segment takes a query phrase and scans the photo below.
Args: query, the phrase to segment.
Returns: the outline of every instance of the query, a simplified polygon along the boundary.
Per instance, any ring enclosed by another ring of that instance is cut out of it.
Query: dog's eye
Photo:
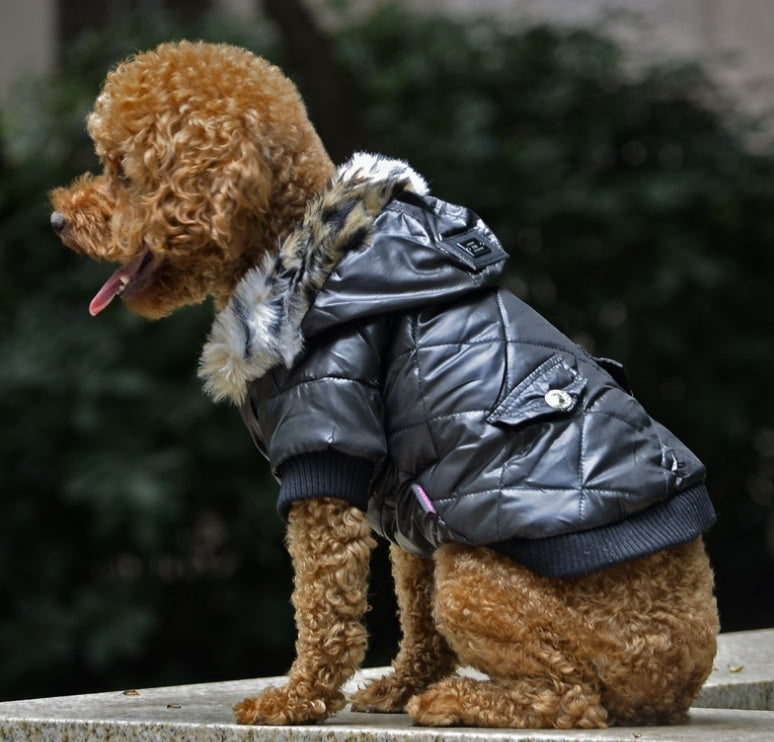
[[[116,180],[123,185],[130,185],[130,179],[126,174],[122,166],[118,165],[116,172]]]

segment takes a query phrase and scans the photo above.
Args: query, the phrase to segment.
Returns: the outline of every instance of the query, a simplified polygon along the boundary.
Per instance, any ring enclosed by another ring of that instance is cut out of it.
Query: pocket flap
[[[631,395],[632,391],[629,380],[623,365],[619,362],[609,358],[603,357],[597,357],[593,359],[620,387],[625,391]]]
[[[576,408],[580,396],[588,380],[558,355],[554,355],[539,366],[512,390],[499,402],[488,416],[487,421],[491,423],[504,423],[515,426],[525,422],[542,418],[568,414]]]

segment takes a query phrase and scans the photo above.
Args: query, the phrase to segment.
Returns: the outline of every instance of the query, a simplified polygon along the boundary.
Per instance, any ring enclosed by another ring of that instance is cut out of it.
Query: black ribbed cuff
[[[716,515],[704,484],[698,484],[619,522],[585,531],[537,539],[516,538],[488,546],[507,555],[545,577],[565,577],[581,575],[607,568],[626,561],[689,542],[702,534],[715,522]]]
[[[365,512],[369,497],[369,487],[374,468],[374,462],[365,458],[352,456],[334,451],[322,451],[295,456],[279,465],[278,472],[281,481],[277,512],[285,521],[292,502],[321,497],[329,497],[345,500]]]

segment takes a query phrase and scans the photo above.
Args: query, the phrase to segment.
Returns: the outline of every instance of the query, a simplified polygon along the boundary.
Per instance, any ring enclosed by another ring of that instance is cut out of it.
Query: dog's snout
[[[57,235],[60,235],[66,225],[67,221],[65,216],[62,212],[54,211],[50,217],[50,223],[52,228]]]

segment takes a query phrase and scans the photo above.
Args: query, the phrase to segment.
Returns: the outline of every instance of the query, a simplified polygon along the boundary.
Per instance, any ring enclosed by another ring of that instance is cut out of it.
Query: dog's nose
[[[67,222],[64,214],[58,211],[56,211],[51,214],[50,219],[50,223],[54,232],[58,235],[60,235],[66,225]]]

